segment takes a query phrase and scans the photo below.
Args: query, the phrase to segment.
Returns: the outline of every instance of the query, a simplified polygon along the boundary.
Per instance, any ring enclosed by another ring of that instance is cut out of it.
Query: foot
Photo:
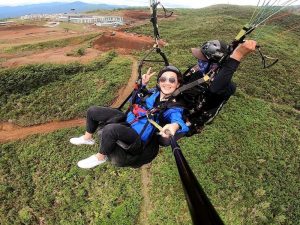
[[[77,163],[78,167],[86,169],[92,168],[101,164],[102,164],[107,161],[107,157],[106,156],[103,160],[99,160],[96,155],[93,155],[85,159],[81,160]]]
[[[84,136],[80,136],[82,137],[72,138],[70,139],[70,143],[74,144],[75,145],[83,145],[81,144],[90,145],[94,145],[95,143],[96,142],[92,139],[84,139]]]

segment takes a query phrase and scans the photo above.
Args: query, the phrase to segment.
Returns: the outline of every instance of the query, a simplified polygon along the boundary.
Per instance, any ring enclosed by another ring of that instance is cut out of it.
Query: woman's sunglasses
[[[176,82],[176,78],[172,77],[166,78],[168,77],[162,76],[158,79],[159,82],[164,83],[168,80],[169,83],[174,84]]]

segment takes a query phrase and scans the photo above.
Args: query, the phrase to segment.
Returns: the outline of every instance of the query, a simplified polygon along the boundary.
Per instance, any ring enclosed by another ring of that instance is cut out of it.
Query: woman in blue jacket
[[[70,139],[71,143],[77,145],[85,144],[92,145],[96,142],[92,138],[93,133],[101,126],[100,148],[98,153],[78,162],[78,166],[82,168],[92,168],[105,162],[109,159],[112,163],[118,166],[127,166],[138,167],[151,161],[156,157],[159,147],[156,135],[156,128],[149,122],[149,118],[160,124],[163,128],[159,134],[164,138],[168,138],[170,134],[173,135],[183,136],[189,129],[186,125],[182,117],[183,113],[183,109],[180,105],[176,104],[176,100],[171,97],[172,93],[182,84],[182,74],[175,66],[167,66],[160,71],[157,78],[157,87],[149,91],[145,88],[151,78],[156,72],[151,73],[151,68],[148,69],[147,73],[142,76],[142,84],[136,91],[131,100],[131,104],[130,109],[126,114],[117,109],[106,107],[100,107],[94,106],[89,108],[87,112],[86,131],[84,135],[80,137]],[[128,147],[121,147],[120,141]]]

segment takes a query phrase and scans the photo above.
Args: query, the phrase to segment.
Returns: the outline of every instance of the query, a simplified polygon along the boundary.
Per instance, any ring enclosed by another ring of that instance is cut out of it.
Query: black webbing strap
[[[187,69],[189,70],[185,71],[186,72],[182,75],[185,76],[190,76],[195,73],[199,71],[200,71],[199,65],[197,64],[189,68]]]
[[[179,95],[181,93],[189,89],[206,82],[210,80],[210,77],[206,74],[207,75],[203,75],[205,76],[192,82],[184,85],[173,92],[172,96],[175,97]]]

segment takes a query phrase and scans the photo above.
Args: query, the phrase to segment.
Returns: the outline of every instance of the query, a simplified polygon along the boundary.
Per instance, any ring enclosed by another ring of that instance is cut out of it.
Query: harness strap
[[[209,77],[206,73],[203,77],[192,82],[185,85],[184,85],[176,90],[174,92],[172,95],[174,97],[178,96],[178,95],[184,91],[189,89],[206,82],[210,80],[210,75]]]
[[[199,71],[200,71],[199,65],[197,63],[195,66],[191,67],[186,71],[188,72],[185,72],[184,76],[189,76]]]
[[[144,133],[147,127],[148,127],[149,122],[148,120],[141,131],[141,132],[140,134],[141,138]]]
[[[135,116],[139,116],[139,113],[147,113],[147,110],[144,109],[138,106],[140,105],[136,104],[133,104],[132,107],[132,111]]]
[[[138,121],[143,118],[147,117],[147,121],[145,125],[144,125],[140,134],[140,136],[142,136],[150,122],[155,128],[156,128],[161,131],[162,129],[162,127],[156,122],[152,119],[150,119],[151,116],[153,118],[155,114],[159,113],[158,117],[167,107],[168,109],[168,104],[176,103],[176,99],[174,97],[170,97],[167,101],[163,102],[156,107],[155,107],[150,110],[146,110],[141,107],[137,104],[133,104],[131,107],[132,112],[136,117],[129,123],[132,124]],[[145,113],[145,115],[139,116],[139,113]],[[145,143],[147,144],[150,139]]]
[[[163,129],[163,127],[162,127],[157,123],[151,119],[148,118],[148,121],[161,132]],[[167,130],[166,132],[170,134],[171,134],[170,131]]]
[[[137,117],[130,122],[129,124],[131,125],[136,122],[140,120],[142,118],[146,117],[146,115],[138,117]]]
[[[149,118],[147,118],[150,123],[160,131],[162,131],[163,128],[157,123],[153,120]]]
[[[148,120],[150,114],[151,115],[152,115],[160,111],[160,109],[158,108],[154,108],[149,111],[150,110],[146,110],[140,107],[136,104],[133,105],[133,111],[132,109],[133,114],[137,117],[135,119],[130,122],[130,124],[132,124],[138,121],[143,118],[147,117]],[[142,116],[139,116],[138,112],[142,112],[146,114]]]

